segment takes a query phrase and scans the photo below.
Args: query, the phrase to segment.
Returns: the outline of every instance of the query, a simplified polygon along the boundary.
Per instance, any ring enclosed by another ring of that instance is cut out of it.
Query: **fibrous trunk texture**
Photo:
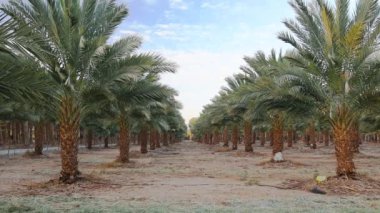
[[[140,151],[143,155],[144,154],[148,152],[147,144],[148,140],[148,132],[146,128],[144,128],[140,131],[140,135],[139,139],[141,140],[140,143],[141,146]]]
[[[283,149],[283,118],[279,115],[275,115],[273,120],[272,129],[273,134],[272,138],[273,144],[272,152],[273,154],[273,159],[275,162],[279,162],[283,161],[282,153]]]
[[[168,141],[168,133],[166,132],[164,132],[163,137],[163,146],[169,146]]]
[[[253,131],[252,134],[252,144],[255,144],[256,142],[256,131]]]
[[[245,152],[253,152],[253,149],[251,141],[252,139],[252,124],[253,123],[245,121],[247,122],[244,122],[244,140],[245,148]]]
[[[350,130],[350,133],[351,137],[350,135],[351,140],[352,150],[354,153],[359,153],[360,138],[359,129],[359,125],[355,123],[356,124],[353,124]]]
[[[237,126],[234,126],[232,132],[232,150],[237,150],[239,135],[239,130]]]
[[[335,149],[337,160],[337,168],[336,172],[338,176],[342,176],[351,177],[356,174],[355,167],[353,160],[354,155],[353,155],[351,138],[350,137],[350,132],[352,123],[352,119],[350,111],[346,107],[342,107],[338,108],[336,117],[332,121],[333,134],[334,138],[335,145]]]
[[[42,155],[44,139],[43,135],[44,131],[43,130],[44,126],[42,120],[35,125],[34,133],[35,139],[34,153],[37,155]]]
[[[89,130],[88,128],[87,133],[86,141],[87,145],[87,149],[92,149],[93,139],[93,132],[90,128]]]
[[[150,132],[150,137],[149,142],[150,146],[150,150],[155,150],[156,146],[155,148],[156,142],[156,135],[155,130],[151,129]]]
[[[104,139],[104,148],[108,148],[109,146],[109,136],[106,136]]]
[[[119,137],[119,161],[123,163],[129,162],[129,134],[125,116],[123,114],[119,119],[119,126],[120,130]]]
[[[80,122],[80,107],[76,102],[75,98],[67,94],[62,97],[60,105],[59,114],[59,129],[60,135],[61,151],[62,169],[60,175],[60,181],[67,183],[71,183],[76,181],[80,173],[78,169],[78,161],[77,157],[78,153],[78,141]]]

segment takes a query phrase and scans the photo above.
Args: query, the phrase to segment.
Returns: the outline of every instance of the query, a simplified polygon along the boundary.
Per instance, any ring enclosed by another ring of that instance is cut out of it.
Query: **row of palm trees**
[[[288,19],[283,22],[289,31],[279,33],[277,37],[294,48],[286,53],[277,53],[273,50],[269,55],[259,52],[252,57],[244,57],[246,64],[241,67],[241,72],[231,77],[226,79],[228,86],[223,88],[210,104],[206,106],[196,123],[191,127],[198,140],[204,139],[219,131],[230,131],[232,135],[233,150],[237,148],[237,138],[243,126],[245,138],[245,151],[252,151],[250,136],[252,129],[263,131],[270,129],[272,133],[273,151],[274,160],[282,161],[283,139],[283,133],[286,129],[289,133],[288,138],[292,138],[295,130],[303,130],[308,129],[309,138],[313,139],[316,131],[324,132],[328,141],[330,132],[334,141],[337,161],[337,175],[352,177],[356,173],[353,158],[358,149],[360,138],[360,132],[375,132],[380,130],[380,62],[379,57],[380,15],[380,8],[378,0],[359,0],[353,13],[349,9],[350,0],[335,0],[335,6],[324,0],[307,1],[301,0],[290,1],[296,15],[295,19]]]
[[[37,0],[19,1],[15,0],[1,6],[0,25],[0,105],[1,124],[5,124],[17,119],[34,123],[36,131],[39,123],[51,123],[56,124],[61,148],[62,168],[59,179],[64,182],[74,182],[80,173],[78,167],[78,142],[81,129],[105,136],[119,135],[120,162],[128,162],[129,142],[131,132],[144,132],[141,134],[170,134],[180,138],[186,130],[186,126],[179,112],[182,105],[175,100],[177,91],[159,82],[161,73],[175,72],[176,66],[158,54],[150,53],[142,53],[139,49],[142,43],[141,38],[137,36],[127,36],[111,44],[109,43],[111,35],[129,13],[125,5],[119,5],[113,0]],[[38,139],[38,131],[34,132]]]

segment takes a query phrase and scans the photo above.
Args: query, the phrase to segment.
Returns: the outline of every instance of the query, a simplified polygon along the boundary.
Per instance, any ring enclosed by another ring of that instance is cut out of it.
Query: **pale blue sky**
[[[294,13],[287,0],[116,0],[120,3],[126,4],[129,9],[129,16],[117,29],[111,40],[115,40],[129,34],[140,34],[144,39],[143,51],[148,51],[161,53],[170,60],[180,65],[177,73],[164,75],[162,81],[178,90],[179,94],[178,99],[185,105],[181,112],[186,120],[198,116],[204,105],[209,103],[211,98],[215,96],[223,84],[225,78],[239,71],[239,67],[244,64],[242,58],[246,55],[252,55],[259,50],[269,52],[272,48],[285,50],[290,47],[277,39],[277,33],[286,29],[281,22],[286,18],[294,18]],[[8,0],[0,0],[1,3]]]
[[[162,81],[177,89],[180,93],[178,98],[184,105],[182,113],[186,120],[198,116],[204,105],[209,103],[210,99],[215,95],[223,84],[225,78],[239,71],[239,67],[244,63],[242,59],[244,55],[253,55],[256,51],[261,50],[268,52],[272,49],[284,49],[288,47],[276,38],[278,32],[285,29],[281,22],[286,18],[291,18],[295,15],[286,0],[179,0],[119,0],[129,7],[130,15],[118,29],[114,36],[114,40],[126,34],[139,33],[145,40],[143,47],[144,51],[152,51],[161,53],[169,59],[179,65],[178,73],[165,75]]]

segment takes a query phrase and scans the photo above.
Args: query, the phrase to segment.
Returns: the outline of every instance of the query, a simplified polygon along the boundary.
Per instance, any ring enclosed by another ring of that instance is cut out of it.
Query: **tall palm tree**
[[[54,79],[60,86],[59,104],[58,115],[61,146],[61,151],[62,167],[60,180],[64,182],[71,182],[75,181],[80,173],[78,169],[78,161],[77,157],[78,149],[78,140],[81,109],[81,104],[78,98],[86,80],[91,78],[91,68],[98,63],[97,56],[102,52],[107,41],[114,29],[118,26],[128,13],[126,7],[116,5],[114,0],[107,1],[95,0],[91,1],[71,0],[29,0],[28,2],[12,0],[8,5],[4,5],[3,11],[8,15],[20,26],[29,27],[33,35],[39,39],[34,42],[39,49],[32,49],[28,51],[34,55],[34,60],[38,60],[41,67],[54,78]]]
[[[287,20],[283,22],[290,31],[279,34],[279,38],[294,47],[297,52],[288,57],[297,69],[286,75],[287,86],[291,96],[288,101],[293,109],[298,108],[300,112],[312,109],[316,109],[324,114],[331,126],[334,138],[337,161],[337,176],[355,176],[355,170],[350,134],[357,125],[360,115],[365,112],[372,111],[380,100],[379,79],[380,79],[379,62],[376,56],[378,52],[378,38],[380,34],[380,24],[379,20],[380,10],[379,2],[375,0],[359,0],[352,17],[349,12],[349,0],[336,0],[334,8],[325,0],[315,1],[313,6],[302,0],[297,0],[290,3],[296,13],[296,20]],[[303,104],[294,104],[298,102]]]

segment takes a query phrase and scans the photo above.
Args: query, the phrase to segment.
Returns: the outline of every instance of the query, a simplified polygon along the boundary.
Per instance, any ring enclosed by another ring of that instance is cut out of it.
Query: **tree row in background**
[[[147,153],[147,144],[149,140],[152,148],[159,147],[161,141],[164,145],[181,139],[186,131],[186,126],[179,112],[182,105],[175,100],[177,93],[174,89],[160,83],[160,74],[167,72],[175,72],[176,66],[158,54],[138,51],[142,42],[138,36],[128,36],[112,43],[108,43],[112,34],[128,14],[126,6],[116,4],[114,0],[31,0],[27,1],[12,1],[1,6],[0,19],[0,95],[1,145],[34,142],[36,154],[42,154],[42,143],[47,140],[60,143],[62,164],[60,180],[64,182],[74,182],[80,173],[78,166],[78,142],[85,139],[89,148],[94,138],[102,137],[106,146],[111,140],[118,143],[121,155],[117,158],[122,162],[128,162],[129,144],[131,139],[137,138],[140,144],[142,153]]]
[[[330,141],[334,143],[337,162],[337,176],[353,177],[356,173],[353,157],[355,152],[359,152],[359,144],[364,140],[379,141],[380,119],[380,63],[379,59],[380,9],[378,0],[359,0],[352,15],[349,11],[349,0],[336,0],[334,6],[323,0],[316,0],[308,3],[302,0],[297,0],[289,2],[296,13],[296,19],[283,21],[289,31],[279,33],[278,38],[294,48],[283,54],[273,50],[269,55],[259,52],[252,57],[244,57],[246,64],[241,67],[241,72],[226,79],[227,84],[203,111],[200,116],[191,126],[195,139],[205,143],[217,143],[222,140],[227,147],[230,139],[235,150],[242,131],[246,151],[253,152],[252,143],[258,138],[263,146],[266,137],[270,139],[273,150],[273,161],[284,161],[282,154],[284,138],[290,147],[300,134],[306,143],[316,149],[316,141],[323,141],[327,146]]]

